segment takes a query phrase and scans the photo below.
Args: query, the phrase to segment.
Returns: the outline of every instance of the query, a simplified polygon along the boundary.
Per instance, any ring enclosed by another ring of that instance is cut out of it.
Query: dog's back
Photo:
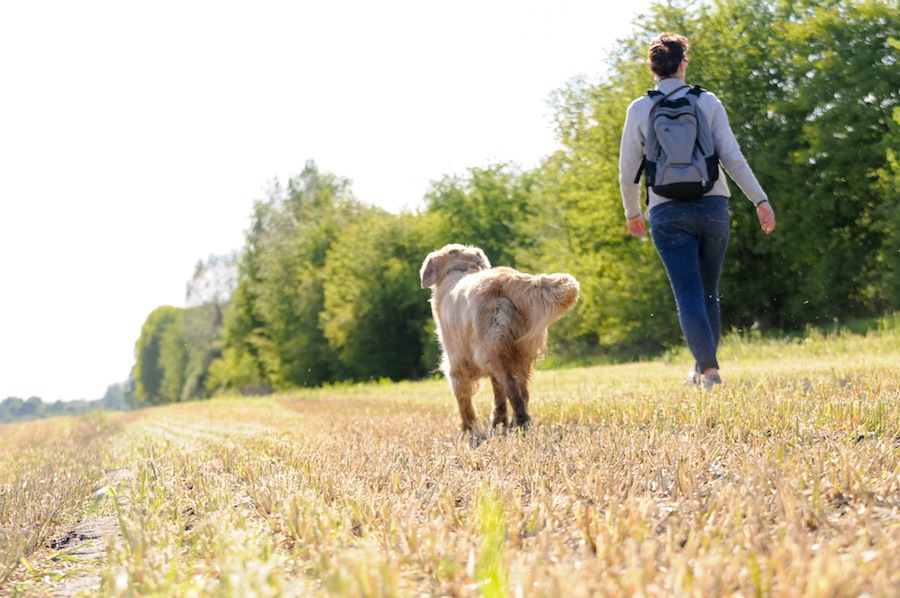
[[[438,286],[436,299],[441,303],[435,311],[441,331],[442,342],[449,361],[459,360],[470,361],[482,374],[491,370],[490,360],[500,357],[534,359],[542,355],[546,345],[547,327],[561,317],[578,300],[579,284],[572,276],[565,274],[544,274],[533,276],[504,266],[483,270],[458,277],[449,289]]]

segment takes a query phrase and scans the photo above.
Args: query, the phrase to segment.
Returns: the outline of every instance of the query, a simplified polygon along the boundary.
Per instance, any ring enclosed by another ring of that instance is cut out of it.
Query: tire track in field
[[[112,515],[85,518],[79,521],[66,531],[49,540],[45,547],[52,551],[45,559],[58,565],[52,573],[63,576],[60,582],[48,587],[34,586],[34,595],[68,598],[85,595],[97,595],[101,587],[102,575],[98,570],[106,560],[109,546],[121,542],[121,533],[117,517]],[[120,484],[126,484],[133,478],[133,473],[127,468],[122,467],[107,470],[103,486],[94,492],[94,500],[103,495],[108,487]],[[31,595],[31,589],[23,591],[23,595]]]
[[[153,433],[162,435],[166,439],[174,441],[183,441],[198,440],[213,443],[219,443],[225,441],[239,440],[245,437],[261,434],[270,434],[276,432],[275,428],[259,422],[237,421],[222,419],[208,419],[198,420],[180,417],[167,417],[155,421],[152,429]]]
[[[62,578],[54,583],[50,581],[40,581],[18,593],[25,596],[50,596],[56,598],[70,598],[87,595],[99,595],[102,582],[102,568],[106,562],[109,548],[122,540],[118,517],[113,515],[86,518],[65,529],[46,543],[47,561],[54,563],[53,576],[58,575]],[[146,418],[143,424],[151,435],[184,447],[203,445],[231,446],[240,442],[243,436],[273,431],[271,427],[253,422],[206,418],[196,419],[166,415],[158,418]],[[129,485],[135,477],[133,471],[126,467],[108,470],[100,488],[94,492],[93,500],[98,500],[104,496],[107,488],[119,485]]]

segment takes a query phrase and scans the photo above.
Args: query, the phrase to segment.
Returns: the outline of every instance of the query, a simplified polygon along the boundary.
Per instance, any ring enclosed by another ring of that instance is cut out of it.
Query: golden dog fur
[[[529,275],[507,267],[493,267],[480,248],[458,244],[450,244],[428,255],[420,270],[421,288],[432,288],[431,306],[443,352],[441,369],[449,381],[458,403],[463,429],[472,433],[477,420],[472,400],[483,377],[490,376],[494,393],[493,426],[510,426],[507,403],[512,407],[514,426],[528,427],[531,421],[528,411],[529,396],[528,387],[536,360],[543,356],[546,348],[548,326],[560,318],[577,301],[580,283],[569,274]]]

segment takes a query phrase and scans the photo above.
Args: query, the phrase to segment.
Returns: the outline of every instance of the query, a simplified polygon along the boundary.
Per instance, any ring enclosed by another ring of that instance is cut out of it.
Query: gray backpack
[[[706,119],[697,105],[697,101],[703,90],[698,86],[693,87],[685,96],[676,100],[668,100],[671,95],[689,86],[685,85],[666,95],[656,90],[651,90],[647,93],[655,102],[650,112],[643,161],[634,182],[640,182],[640,175],[644,172],[646,186],[659,195],[671,199],[694,199],[707,193],[719,176],[719,166],[712,135]]]

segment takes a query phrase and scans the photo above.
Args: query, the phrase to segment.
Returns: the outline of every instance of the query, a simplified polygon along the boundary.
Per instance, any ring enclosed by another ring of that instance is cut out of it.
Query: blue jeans
[[[721,333],[718,287],[730,234],[730,212],[727,198],[720,196],[706,196],[695,200],[673,201],[655,206],[649,213],[651,237],[666,270],[675,298],[681,329],[695,360],[698,373],[710,368],[719,368],[716,355]]]

